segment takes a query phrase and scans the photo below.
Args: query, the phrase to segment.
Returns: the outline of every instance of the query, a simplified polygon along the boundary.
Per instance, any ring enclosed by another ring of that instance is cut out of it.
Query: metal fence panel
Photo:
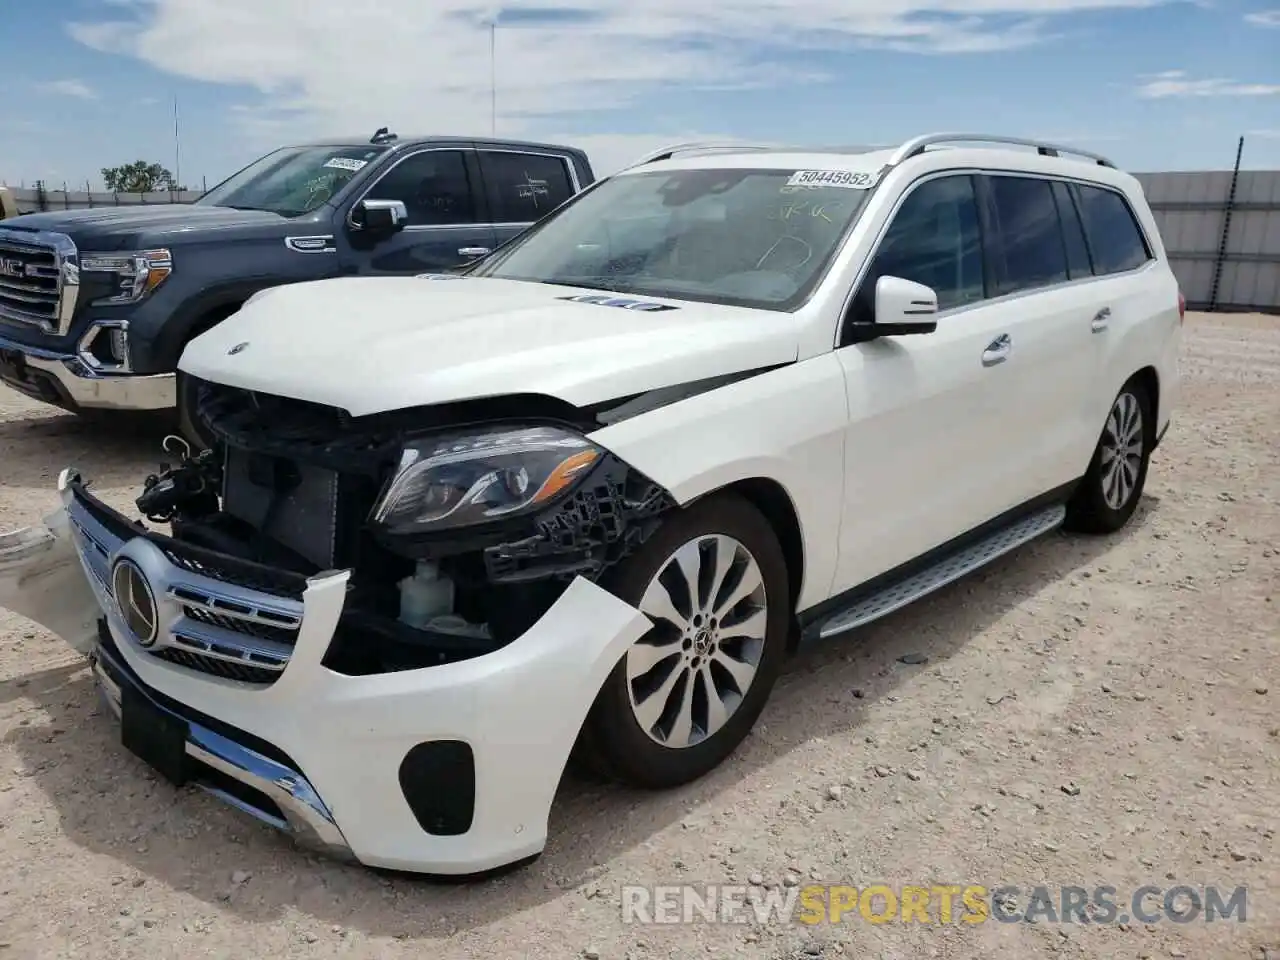
[[[1280,171],[1211,171],[1137,174],[1154,214],[1173,269],[1191,308],[1280,312]]]
[[[46,188],[10,188],[9,190],[15,200],[20,214],[47,211],[147,204],[162,204],[191,202],[202,194],[198,191],[158,191],[143,193],[120,193],[53,190]]]

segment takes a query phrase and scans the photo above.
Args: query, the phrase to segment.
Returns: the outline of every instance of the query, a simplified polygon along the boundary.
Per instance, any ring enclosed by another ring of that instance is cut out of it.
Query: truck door
[[[345,273],[361,275],[408,275],[450,269],[486,253],[496,245],[494,230],[489,217],[474,149],[462,147],[430,147],[415,150],[398,159],[352,202],[351,208],[363,200],[394,200],[404,203],[409,217],[404,228],[389,236],[364,236],[352,225],[349,207],[344,213],[344,223],[338,240]]]
[[[579,188],[578,178],[567,156],[558,154],[487,146],[479,144],[477,150],[486,199],[493,222],[496,242],[501,245],[516,236],[578,192]]]

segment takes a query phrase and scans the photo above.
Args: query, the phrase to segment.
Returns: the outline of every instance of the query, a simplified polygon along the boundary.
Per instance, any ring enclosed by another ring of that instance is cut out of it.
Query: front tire
[[[580,740],[580,757],[599,774],[643,788],[666,788],[692,781],[712,770],[739,746],[761,713],[784,659],[791,604],[786,562],[776,535],[761,513],[740,497],[718,494],[672,516],[638,552],[612,570],[603,585],[648,616],[655,626],[629,649],[607,678],[588,716]]]
[[[201,428],[199,420],[195,413],[195,383],[181,371],[176,371],[177,408],[176,412],[178,429],[183,438],[191,445],[193,455],[210,448],[215,440]]]
[[[1137,377],[1124,384],[1113,403],[1087,471],[1068,505],[1065,527],[1073,531],[1103,534],[1117,531],[1127,523],[1136,509],[1143,492],[1155,435],[1153,403],[1145,386]]]

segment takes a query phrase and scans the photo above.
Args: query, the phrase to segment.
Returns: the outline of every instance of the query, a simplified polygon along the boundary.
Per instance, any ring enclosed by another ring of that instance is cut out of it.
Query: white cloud
[[[1246,131],[1246,137],[1256,137],[1261,139],[1276,140],[1280,140],[1280,129],[1255,129]]]
[[[1273,9],[1269,10],[1257,11],[1244,15],[1245,22],[1257,26],[1272,28],[1280,28],[1280,9]]]
[[[1172,70],[1148,76],[1138,88],[1138,95],[1143,98],[1154,99],[1177,97],[1247,97],[1280,95],[1280,84],[1242,82],[1233,79],[1217,78],[1192,79],[1183,70]]]
[[[687,123],[663,116],[627,117],[624,111],[646,92],[677,88],[683,92],[813,83],[826,79],[811,65],[813,52],[849,52],[867,46],[920,53],[979,53],[1030,45],[1050,38],[1055,18],[1075,10],[1155,6],[1159,0],[637,0],[507,0],[496,32],[499,135],[545,136],[544,131],[572,127],[632,134],[669,130]],[[369,132],[387,123],[403,133],[427,131],[486,135],[489,131],[489,28],[476,3],[458,0],[370,0],[354,5],[308,0],[151,0],[121,8],[116,19],[70,24],[71,36],[93,48],[134,56],[170,74],[253,89],[263,98],[235,114],[236,121],[263,143],[323,133]]]
[[[60,79],[51,81],[41,82],[36,85],[38,89],[44,92],[87,100],[98,100],[98,93],[86,84],[78,79]]]

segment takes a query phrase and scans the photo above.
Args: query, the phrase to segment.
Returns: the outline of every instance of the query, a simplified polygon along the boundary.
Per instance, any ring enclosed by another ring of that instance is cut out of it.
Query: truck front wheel
[[[213,439],[201,425],[195,413],[195,383],[181,371],[176,371],[177,419],[179,432],[192,446],[192,453],[198,453],[213,446]]]

